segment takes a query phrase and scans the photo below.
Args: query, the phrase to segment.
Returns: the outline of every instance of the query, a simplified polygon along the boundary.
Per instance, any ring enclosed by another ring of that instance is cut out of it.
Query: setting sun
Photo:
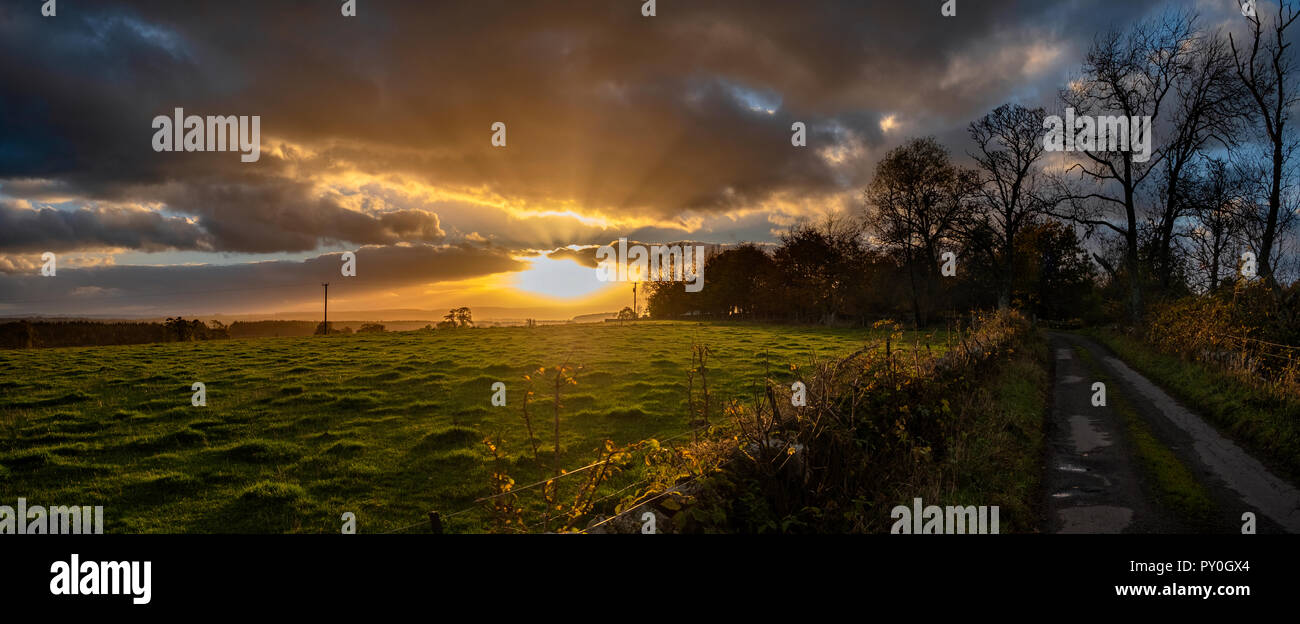
[[[564,299],[582,297],[596,293],[608,285],[598,280],[595,269],[583,266],[571,260],[555,260],[543,255],[528,261],[531,267],[514,275],[513,286],[519,290],[529,293]]]

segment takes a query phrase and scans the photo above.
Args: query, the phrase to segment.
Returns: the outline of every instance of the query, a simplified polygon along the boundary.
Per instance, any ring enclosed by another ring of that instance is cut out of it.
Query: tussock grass
[[[281,441],[254,439],[236,444],[228,448],[221,450],[222,455],[231,460],[236,461],[260,463],[286,462],[302,456],[302,449],[297,445]]]
[[[418,449],[433,449],[437,450],[467,446],[478,443],[483,436],[477,429],[465,426],[455,425],[434,431],[424,436],[416,447]]]

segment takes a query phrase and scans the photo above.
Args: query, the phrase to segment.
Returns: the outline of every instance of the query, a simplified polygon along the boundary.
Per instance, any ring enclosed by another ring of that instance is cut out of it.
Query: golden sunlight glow
[[[275,138],[267,140],[264,154],[284,160],[293,173],[310,178],[318,195],[330,195],[343,206],[360,211],[361,195],[351,201],[339,196],[339,191],[346,190],[355,192],[367,187],[381,188],[400,193],[410,200],[431,204],[441,202],[456,202],[493,208],[516,220],[541,219],[554,220],[568,220],[585,227],[628,231],[650,227],[691,231],[701,224],[673,216],[612,214],[599,209],[580,205],[573,200],[551,200],[543,204],[504,196],[485,186],[452,188],[432,185],[400,174],[367,172],[343,162],[332,162],[329,171],[310,171],[299,169],[300,164],[321,156],[323,150]],[[331,145],[362,145],[335,141]]]
[[[597,280],[597,273],[595,269],[583,266],[571,260],[558,260],[543,256],[527,259],[531,267],[513,275],[513,288],[529,293],[564,299],[583,297],[596,293],[610,284]]]

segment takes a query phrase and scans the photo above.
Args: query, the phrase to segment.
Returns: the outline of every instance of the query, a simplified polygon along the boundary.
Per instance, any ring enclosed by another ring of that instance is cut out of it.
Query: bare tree
[[[1253,216],[1260,224],[1257,253],[1260,277],[1271,285],[1276,285],[1274,251],[1281,232],[1280,226],[1286,170],[1297,145],[1289,126],[1292,108],[1297,102],[1296,68],[1293,57],[1287,52],[1291,45],[1287,38],[1287,31],[1300,15],[1288,0],[1280,0],[1276,14],[1266,29],[1258,11],[1246,17],[1250,26],[1249,45],[1239,49],[1235,37],[1228,35],[1236,72],[1253,102],[1269,144],[1271,163],[1266,213]]]
[[[1246,111],[1244,91],[1234,72],[1234,66],[1227,42],[1218,32],[1195,34],[1189,45],[1182,79],[1175,83],[1176,97],[1167,140],[1163,149],[1160,200],[1153,217],[1151,263],[1157,280],[1163,291],[1170,288],[1175,265],[1174,259],[1178,222],[1187,217],[1191,207],[1188,201],[1188,189],[1184,188],[1189,168],[1211,147],[1231,147],[1237,145],[1234,137]]]
[[[1126,33],[1113,31],[1097,40],[1086,57],[1081,77],[1060,93],[1063,103],[1080,114],[1095,118],[1119,115],[1131,119],[1150,118],[1152,127],[1131,129],[1130,146],[1148,141],[1154,146],[1152,137],[1143,135],[1161,122],[1167,97],[1187,73],[1187,59],[1194,33],[1194,18],[1185,13],[1177,12],[1138,25]],[[1081,158],[1066,171],[1078,172],[1082,189],[1070,188],[1063,181],[1060,202],[1066,204],[1066,210],[1052,213],[1093,228],[1106,228],[1121,236],[1125,244],[1124,266],[1127,274],[1129,318],[1134,324],[1140,321],[1142,310],[1142,273],[1139,260],[1139,216],[1137,202],[1140,187],[1163,160],[1163,149],[1155,149],[1140,161],[1133,149],[1114,150],[1121,142],[1103,140],[1078,150]],[[1078,132],[1075,144],[1087,146],[1085,130],[1066,128],[1067,132]]]
[[[853,289],[864,277],[862,269],[863,251],[861,245],[863,226],[857,221],[837,212],[828,212],[818,225],[803,219],[792,225],[788,231],[780,236],[781,243],[772,256],[773,265],[787,278],[782,289],[792,305],[796,320],[809,320],[814,317],[821,323],[830,324],[837,322],[839,314],[847,310],[847,302]],[[746,273],[758,268],[751,262],[746,267],[737,267]]]
[[[1268,215],[1272,184],[1270,173],[1273,165],[1271,146],[1257,144],[1235,151],[1232,155],[1232,164],[1235,170],[1234,179],[1239,181],[1241,199],[1235,207],[1240,233],[1236,254],[1249,250],[1254,252],[1257,258],[1262,257],[1262,244],[1269,222]],[[1286,233],[1291,231],[1300,216],[1300,198],[1294,185],[1286,182],[1294,173],[1290,171],[1284,171],[1284,182],[1279,198],[1280,205],[1275,226],[1276,235],[1267,260],[1273,278],[1264,282],[1271,287],[1280,281],[1281,270],[1285,264]],[[1257,275],[1263,276],[1262,270],[1257,269]],[[1283,291],[1274,289],[1275,293],[1282,295]],[[1294,162],[1287,168],[1294,169]]]
[[[918,327],[926,324],[939,278],[939,255],[944,245],[954,241],[960,224],[970,218],[973,192],[978,183],[975,172],[961,168],[952,163],[948,153],[932,136],[912,140],[888,153],[877,165],[873,180],[865,192],[867,226],[885,248],[900,255],[909,275],[914,316]]]
[[[1225,277],[1224,269],[1228,268],[1236,238],[1240,232],[1239,206],[1243,201],[1240,180],[1232,175],[1225,161],[1217,159],[1209,159],[1201,176],[1194,176],[1188,186],[1188,202],[1195,224],[1186,235],[1189,242],[1189,255],[1200,276],[1198,286],[1211,293],[1217,290]]]
[[[1019,105],[1004,104],[970,125],[968,130],[979,151],[971,156],[978,163],[980,177],[976,192],[984,209],[984,219],[997,237],[995,250],[990,254],[1000,273],[998,296],[999,308],[1006,308],[1010,305],[1014,268],[1015,238],[1021,227],[1031,222],[1044,208],[1041,198],[1036,193],[1040,171],[1037,165],[1045,149],[1043,138],[1045,111],[1041,108],[1030,109]]]

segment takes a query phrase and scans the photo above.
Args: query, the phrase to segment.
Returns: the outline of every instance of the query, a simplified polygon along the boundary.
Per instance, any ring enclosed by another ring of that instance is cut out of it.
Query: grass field
[[[501,433],[510,473],[520,485],[547,476],[536,468],[519,408],[526,389],[525,375],[566,362],[578,368],[561,401],[561,466],[589,464],[606,438],[622,443],[687,432],[686,381],[693,341],[710,346],[708,381],[715,408],[726,398],[747,396],[765,375],[792,380],[791,365],[807,366],[811,358],[842,355],[884,335],[883,331],[674,322],[655,322],[373,334],[322,338],[282,338],[0,352],[0,501],[11,506],[19,496],[41,505],[104,505],[107,532],[338,532],[343,512],[356,513],[359,532],[382,532],[421,522],[428,510],[458,511],[489,491],[490,456],[482,442],[486,434]],[[546,380],[534,378],[533,413],[543,454],[552,451],[552,404]],[[484,517],[477,510],[454,518],[451,530],[481,531]],[[491,406],[492,383],[507,384],[508,406]],[[192,383],[206,384],[207,407],[191,406]],[[943,332],[930,338],[935,351],[943,349]],[[926,337],[905,335],[905,346]]]

